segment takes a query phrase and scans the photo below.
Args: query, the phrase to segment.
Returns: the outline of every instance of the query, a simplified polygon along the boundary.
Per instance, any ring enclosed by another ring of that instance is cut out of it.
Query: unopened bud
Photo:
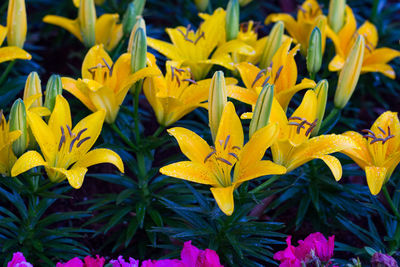
[[[365,43],[363,35],[359,35],[350,52],[347,58],[341,71],[340,72],[337,86],[334,99],[334,104],[336,108],[340,109],[344,108],[351,97],[357,84],[360,74],[363,61]]]
[[[267,83],[263,88],[261,92],[258,97],[255,107],[252,119],[251,120],[249,128],[249,138],[258,130],[264,127],[268,124],[272,106],[274,90],[274,86]]]
[[[8,46],[16,46],[22,48],[26,39],[27,29],[27,18],[26,13],[25,0],[9,0],[7,18],[7,40]]]
[[[13,104],[10,111],[9,128],[10,131],[20,130],[22,134],[12,145],[13,153],[18,157],[24,153],[28,146],[28,133],[26,108],[22,99],[17,99]]]
[[[80,28],[83,40],[84,45],[89,48],[95,45],[95,25],[97,17],[96,16],[96,12],[95,7],[94,0],[81,0],[78,12],[78,21]]]
[[[131,53],[132,49],[132,48],[134,45],[134,38],[136,33],[138,29],[142,29],[146,36],[146,26],[145,21],[142,17],[138,17],[140,18],[137,18],[136,22],[134,25],[134,26],[131,31],[129,40],[128,45],[128,50],[127,48],[128,53]]]
[[[344,25],[345,19],[346,0],[331,0],[329,5],[329,9],[328,20],[329,25],[335,33],[338,33]]]
[[[306,61],[308,70],[311,75],[312,76],[320,70],[322,62],[322,38],[320,29],[317,27],[315,27],[310,35],[308,49]]]
[[[31,72],[28,76],[25,85],[25,87],[23,96],[23,100],[26,101],[29,97],[34,96],[39,94],[41,95],[42,93],[41,82],[37,72]],[[42,97],[38,97],[30,106],[31,107],[41,107],[42,105]]]
[[[133,3],[135,8],[136,16],[142,16],[146,1],[147,0],[134,0]]]
[[[273,57],[276,52],[279,48],[281,46],[283,37],[284,29],[284,23],[281,21],[277,21],[279,22],[276,22],[267,38],[267,39],[261,58],[259,65],[261,69],[265,69],[270,66]]]
[[[324,118],[327,100],[328,93],[328,89],[329,85],[327,80],[324,79],[319,82],[314,89],[315,93],[317,97],[317,114],[316,112],[317,123],[311,134],[313,136],[314,136],[318,135],[319,129],[320,129],[323,118]]]
[[[134,73],[143,68],[146,67],[147,57],[147,44],[146,37],[145,33],[143,29],[139,28],[135,33],[132,47],[131,56],[131,72]]]
[[[62,93],[62,82],[60,76],[58,75],[53,74],[49,79],[46,86],[45,101],[44,106],[50,110],[50,112],[52,112],[54,108],[57,95],[61,95]]]
[[[135,24],[136,20],[136,18],[135,7],[133,3],[129,3],[125,13],[123,17],[122,23],[123,27],[123,33],[126,35],[130,34]]]
[[[223,110],[227,102],[227,92],[224,75],[222,71],[218,71],[214,73],[212,78],[209,93],[208,107],[209,119],[209,125],[213,140],[215,141],[220,121],[222,116]]]
[[[209,4],[209,0],[194,0],[195,4],[199,11],[204,12],[207,8]]]
[[[239,25],[240,21],[239,14],[240,10],[239,8],[239,4],[238,0],[230,0],[228,3],[226,11],[226,24],[225,22],[226,28],[226,40],[229,41],[237,38],[239,31]]]

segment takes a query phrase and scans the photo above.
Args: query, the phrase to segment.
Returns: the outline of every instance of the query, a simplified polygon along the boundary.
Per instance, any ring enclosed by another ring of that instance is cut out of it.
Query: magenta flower
[[[159,261],[153,260],[147,260],[142,263],[141,267],[187,267],[179,260],[175,259],[171,260],[169,259],[166,259],[162,260],[157,260]]]
[[[119,256],[117,260],[112,260],[111,259],[110,264],[112,264],[112,267],[139,267],[139,260],[136,260],[130,257],[129,258],[129,263],[124,260],[123,257],[124,256]]]
[[[285,250],[281,251],[278,252],[274,254],[273,259],[277,260],[281,262],[280,267],[301,267],[301,261],[296,257],[295,252],[296,248],[295,247],[291,245],[291,236],[288,236],[286,240],[287,246],[288,246]]]
[[[76,257],[72,259],[65,263],[58,262],[56,265],[56,267],[84,267],[84,264],[81,259],[80,259]]]
[[[83,261],[80,259],[76,257],[72,259],[65,263],[60,263],[62,262],[57,263],[56,267],[103,267],[105,262],[105,260],[102,256],[100,259],[99,255],[96,255],[96,258],[93,258],[89,256],[86,256]]]
[[[13,252],[13,257],[11,261],[7,263],[7,267],[34,267],[28,262],[27,262],[23,254],[24,253],[18,252],[14,253]]]
[[[191,244],[191,241],[184,242],[184,246],[181,252],[181,256],[182,262],[183,262],[185,267],[193,266],[196,267],[221,267],[222,265],[220,264],[219,257],[215,251],[213,250],[207,249],[204,251],[199,249]]]

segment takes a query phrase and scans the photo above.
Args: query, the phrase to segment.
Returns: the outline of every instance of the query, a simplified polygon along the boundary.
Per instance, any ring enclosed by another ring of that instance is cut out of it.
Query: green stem
[[[273,176],[263,183],[252,190],[249,192],[252,194],[254,194],[264,189],[273,183],[281,177],[279,175],[275,175]]]
[[[331,128],[337,123],[337,119],[338,113],[340,116],[341,111],[342,110],[335,107],[334,107],[329,114],[323,121],[321,125],[320,129],[324,129]]]
[[[152,136],[154,137],[158,137],[163,131],[165,128],[165,126],[160,125],[157,130],[156,130]]]
[[[400,214],[397,208],[393,202],[391,198],[387,189],[386,185],[383,185],[382,187],[382,191],[388,203],[397,219],[399,224],[400,224]],[[398,228],[400,228],[399,226]]]
[[[16,62],[16,60],[14,60],[10,62],[7,67],[3,73],[0,78],[0,85],[3,84],[3,83],[7,77],[9,73],[12,69]]]
[[[136,142],[138,144],[140,143],[140,139],[139,120],[139,104],[140,88],[142,83],[141,82],[137,82],[134,86],[134,130]]]
[[[115,131],[124,142],[133,149],[137,151],[137,149],[136,145],[129,140],[120,130],[115,124],[116,123],[112,123],[111,125],[110,123],[111,128]]]
[[[315,73],[310,73],[312,72],[309,73],[310,77],[311,80],[315,80],[315,75],[316,77]]]

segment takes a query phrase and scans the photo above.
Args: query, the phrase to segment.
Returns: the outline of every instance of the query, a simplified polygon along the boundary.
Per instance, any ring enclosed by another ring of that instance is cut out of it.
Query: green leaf
[[[146,212],[146,205],[143,203],[140,202],[136,204],[136,215],[137,221],[139,225],[140,228],[143,228],[143,224]]]

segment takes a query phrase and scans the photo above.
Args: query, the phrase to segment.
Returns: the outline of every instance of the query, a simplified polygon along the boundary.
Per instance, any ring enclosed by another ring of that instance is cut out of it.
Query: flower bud
[[[9,0],[7,18],[7,40],[8,46],[16,46],[22,48],[26,39],[27,29],[27,20],[25,4],[25,0]]]
[[[317,118],[317,124],[310,135],[314,136],[318,135],[319,130],[321,126],[324,116],[326,107],[328,92],[328,88],[329,86],[328,81],[324,79],[319,82],[314,89],[315,92],[317,97],[317,115],[316,120]]]
[[[336,108],[340,109],[344,108],[352,95],[357,84],[360,74],[363,61],[365,43],[363,35],[359,35],[352,48],[348,56],[340,73],[334,99],[334,104]]]
[[[23,100],[25,101],[29,98],[28,97],[40,94],[41,95],[42,93],[41,82],[37,72],[31,72],[28,76],[25,85],[25,87],[23,96]],[[32,103],[30,107],[41,107],[42,105],[42,97],[39,97]]]
[[[244,6],[248,4],[254,0],[239,0],[239,2],[240,6]]]
[[[371,259],[371,263],[372,267],[397,267],[398,265],[395,259],[392,257],[388,255],[381,253],[375,252],[377,253],[374,253]]]
[[[147,46],[146,35],[143,29],[139,28],[136,32],[133,39],[131,54],[131,72],[134,73],[143,68],[146,67],[147,57]]]
[[[125,13],[123,17],[122,23],[123,27],[123,33],[126,35],[130,34],[134,25],[135,25],[136,19],[135,7],[133,3],[129,3]]]
[[[199,11],[204,12],[207,8],[209,4],[209,0],[194,0],[195,4]]]
[[[83,42],[86,47],[90,47],[94,46],[96,41],[95,37],[95,33],[96,13],[95,7],[94,0],[81,0],[78,12],[78,20],[83,40]]]
[[[322,62],[322,41],[321,32],[319,28],[315,27],[310,35],[308,49],[306,61],[307,65],[307,69],[311,75],[312,76],[313,76],[320,70]]]
[[[284,23],[281,21],[277,21],[279,22],[276,22],[268,36],[267,41],[264,48],[259,65],[261,69],[266,69],[271,63],[274,55],[280,46],[281,46],[283,37],[284,29]]]
[[[133,3],[135,8],[136,16],[142,16],[146,1],[147,0],[134,0]]]
[[[143,30],[146,36],[146,26],[145,21],[142,17],[138,17],[140,18],[137,18],[136,22],[134,25],[134,26],[131,31],[130,37],[128,43],[128,50],[127,48],[128,53],[131,53],[133,45],[134,45],[134,38],[135,34],[139,28]]]
[[[60,76],[58,75],[53,74],[49,79],[46,86],[45,99],[45,101],[44,106],[50,110],[52,112],[54,108],[57,95],[61,95],[62,93],[62,84]]]
[[[229,41],[237,38],[239,31],[239,19],[240,21],[239,14],[239,4],[238,0],[230,0],[228,3],[226,11],[226,40]]]
[[[267,83],[263,88],[258,97],[255,107],[252,119],[251,120],[249,128],[249,138],[258,130],[264,127],[268,124],[272,106],[274,90],[274,86]]]
[[[225,105],[227,104],[227,92],[224,75],[222,71],[218,71],[214,73],[212,78],[209,93],[208,107],[209,119],[209,125],[213,140],[215,141],[215,137],[216,137],[219,125]]]
[[[28,146],[28,132],[27,121],[26,117],[27,117],[26,111],[24,103],[21,99],[17,99],[13,104],[11,108],[10,114],[9,125],[9,131],[20,130],[22,134],[12,145],[13,153],[18,157],[24,153]]]
[[[338,33],[344,25],[345,19],[346,0],[331,0],[329,6],[328,21],[329,25],[335,33]]]

